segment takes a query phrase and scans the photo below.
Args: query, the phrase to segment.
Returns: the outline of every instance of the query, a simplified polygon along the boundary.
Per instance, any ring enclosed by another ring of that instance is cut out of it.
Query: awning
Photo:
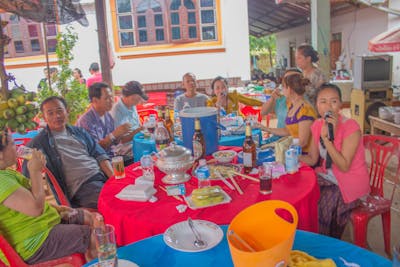
[[[373,38],[369,41],[368,46],[369,50],[373,52],[395,52],[400,51],[400,27],[396,27],[389,30],[380,34]]]

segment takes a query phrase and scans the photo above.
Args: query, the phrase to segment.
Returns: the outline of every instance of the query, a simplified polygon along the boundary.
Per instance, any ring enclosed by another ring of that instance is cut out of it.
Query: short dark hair
[[[336,84],[325,82],[327,83],[323,83],[318,89],[316,93],[316,100],[321,92],[326,89],[332,89],[338,93],[339,99],[342,103],[342,94],[340,88]]]
[[[81,70],[78,68],[74,68],[73,72],[74,71],[76,71],[79,75],[81,79],[83,76]]]
[[[284,73],[284,75],[285,75],[290,72],[293,72],[302,74],[302,72],[299,68],[295,67],[291,67],[291,68],[286,69]]]
[[[225,83],[226,86],[228,86],[228,82],[226,78],[225,80],[225,78],[221,76],[216,76],[218,77],[214,78],[211,84],[211,89],[214,90],[214,86],[217,81],[221,81]]]
[[[90,85],[89,90],[89,98],[91,103],[94,97],[98,99],[102,98],[101,97],[103,87],[104,88],[109,88],[108,84],[101,82],[97,82]]]
[[[67,108],[67,104],[64,98],[57,96],[51,96],[47,98],[40,104],[40,111],[43,112],[43,106],[49,102],[58,100],[59,101],[62,103],[66,110]]]
[[[89,68],[89,72],[90,70],[95,71],[99,71],[100,67],[99,69],[99,64],[97,62],[93,62],[90,66]]]
[[[315,50],[314,49],[311,45],[307,44],[303,44],[296,48],[304,57],[311,57],[311,60],[314,64],[314,62],[318,62],[319,58],[318,52]]]
[[[182,77],[182,81],[184,78],[184,77],[189,76],[195,79],[196,81],[196,76],[192,73],[190,72],[185,73]]]

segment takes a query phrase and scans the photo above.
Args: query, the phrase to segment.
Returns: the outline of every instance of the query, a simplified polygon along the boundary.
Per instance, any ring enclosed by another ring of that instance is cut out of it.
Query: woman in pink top
[[[319,203],[319,227],[320,233],[334,237],[340,238],[347,223],[350,217],[351,210],[358,205],[358,199],[369,193],[369,177],[365,157],[362,135],[360,128],[356,121],[347,118],[339,114],[342,105],[341,98],[341,91],[336,85],[324,83],[319,89],[316,96],[316,104],[318,112],[321,118],[315,121],[311,127],[312,135],[312,139],[309,154],[300,157],[300,160],[313,167],[321,157],[322,163],[315,170],[318,175],[318,181],[321,191]]]

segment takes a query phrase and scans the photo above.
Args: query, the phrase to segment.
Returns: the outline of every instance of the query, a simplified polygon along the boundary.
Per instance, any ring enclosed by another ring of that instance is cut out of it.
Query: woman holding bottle
[[[239,112],[239,103],[241,103],[250,106],[262,106],[263,102],[256,99],[247,97],[241,94],[236,92],[238,91],[228,92],[228,83],[226,79],[218,75],[212,82],[211,87],[215,96],[207,101],[207,106],[216,107],[221,109],[221,112],[225,112],[227,114],[234,112]]]
[[[346,225],[349,220],[352,209],[357,206],[359,198],[363,197],[369,193],[369,177],[365,157],[365,152],[363,144],[362,133],[357,122],[352,119],[348,119],[339,113],[342,105],[340,89],[335,84],[322,84],[316,95],[318,113],[321,117],[311,125],[312,139],[309,154],[300,156],[300,160],[311,166],[316,165],[320,157],[323,159],[321,166],[315,169],[318,176],[318,182],[320,187],[321,195],[319,202],[319,229],[320,233],[340,239]]]

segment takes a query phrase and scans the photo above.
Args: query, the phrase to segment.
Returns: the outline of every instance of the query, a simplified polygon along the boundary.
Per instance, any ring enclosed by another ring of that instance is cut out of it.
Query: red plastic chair
[[[38,267],[51,267],[62,264],[69,264],[73,266],[79,267],[85,264],[86,262],[84,255],[76,253],[65,257],[44,262],[32,265],[25,263],[19,255],[14,249],[2,235],[0,235],[0,249],[3,253],[8,261],[9,265],[8,266],[15,267],[27,267],[31,266]],[[6,264],[0,260],[0,267],[7,266]]]
[[[138,113],[141,124],[143,124],[144,120],[145,120],[145,118],[150,116],[150,114],[154,114],[157,120],[158,116],[158,111],[155,109],[144,109],[142,110],[138,110]]]
[[[51,184],[52,185],[53,193],[55,196],[58,204],[71,207],[71,205],[68,199],[64,193],[58,182],[54,176],[51,172],[47,167],[45,167],[44,172],[48,180]]]
[[[365,201],[362,201],[361,205],[352,211],[351,216],[351,220],[353,227],[353,233],[354,243],[359,246],[365,248],[367,247],[367,233],[368,223],[371,218],[378,215],[382,215],[382,221],[384,237],[385,251],[390,257],[391,253],[391,244],[390,240],[391,228],[391,209],[392,199],[388,199],[384,198],[383,189],[383,182],[386,168],[392,157],[399,157],[400,147],[400,141],[398,138],[379,135],[364,135],[364,146],[371,156],[371,164],[369,168],[370,182],[370,186],[371,192]],[[398,166],[395,178],[400,175],[400,169]],[[391,197],[393,198],[393,193]]]
[[[245,116],[256,116],[259,123],[262,119],[261,114],[261,109],[259,108],[255,108],[251,106],[245,106],[241,108],[240,107],[240,112]]]

